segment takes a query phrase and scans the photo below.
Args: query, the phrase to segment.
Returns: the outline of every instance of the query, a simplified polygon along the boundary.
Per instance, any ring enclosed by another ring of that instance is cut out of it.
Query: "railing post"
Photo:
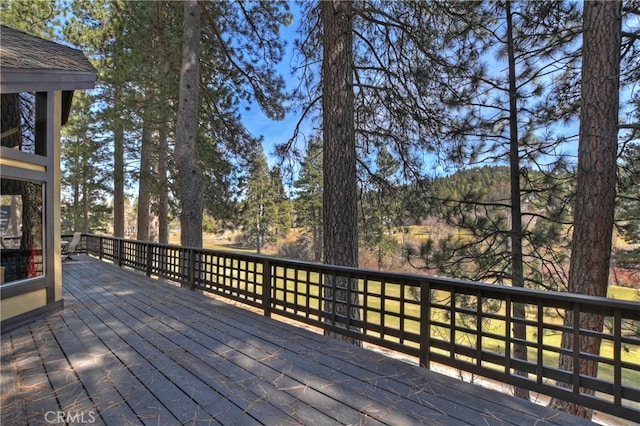
[[[146,260],[146,277],[150,277],[152,272],[152,268],[153,244],[149,243],[147,243]]]
[[[621,357],[622,353],[622,317],[620,308],[615,308],[613,314],[613,320],[612,329],[614,350],[613,351],[614,360],[613,367],[614,368],[613,375],[613,384],[614,388],[613,390],[614,404],[618,407],[622,406],[622,361]]]
[[[104,246],[103,248],[104,242],[103,244],[104,239],[101,235],[99,238],[99,259],[102,260],[103,260],[104,254]]]
[[[573,392],[576,395],[580,393],[580,349],[581,351],[580,340],[581,335],[580,330],[580,303],[573,303],[573,317],[572,330],[573,344],[571,349],[573,361],[572,366],[572,379],[571,384]]]
[[[272,303],[271,297],[272,291],[272,281],[271,262],[267,259],[263,259],[262,288],[262,293],[263,315],[267,317],[271,317]]]
[[[121,267],[122,267],[123,261],[122,263],[122,259],[124,251],[124,239],[120,238],[119,240],[118,238],[118,266]]]
[[[188,249],[187,253],[188,255],[188,280],[189,288],[191,291],[195,291],[195,254],[193,249]]]
[[[429,370],[430,368],[430,347],[431,325],[431,296],[430,285],[428,281],[420,281],[420,319],[419,358],[420,366]]]

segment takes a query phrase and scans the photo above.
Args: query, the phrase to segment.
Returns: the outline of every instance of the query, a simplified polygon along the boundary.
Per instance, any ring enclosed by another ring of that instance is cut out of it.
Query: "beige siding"
[[[41,289],[32,292],[2,300],[1,313],[1,319],[2,321],[42,307],[46,305],[46,289]]]
[[[60,199],[61,177],[61,168],[60,163],[61,153],[60,132],[61,128],[62,100],[62,92],[56,91],[54,97],[53,138],[51,150],[51,155],[53,159],[52,168],[52,177],[51,188],[53,188],[53,201],[52,205],[53,221],[54,226],[49,231],[53,245],[51,252],[53,252],[53,268],[52,272],[54,283],[54,289],[55,293],[54,300],[57,301],[63,299],[62,286],[61,237],[61,231],[60,227],[61,219]]]

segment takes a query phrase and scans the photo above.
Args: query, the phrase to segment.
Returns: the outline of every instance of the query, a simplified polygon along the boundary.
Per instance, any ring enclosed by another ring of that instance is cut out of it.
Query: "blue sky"
[[[264,138],[263,145],[265,153],[268,157],[269,165],[274,166],[278,160],[273,154],[275,146],[287,142],[293,135],[295,127],[301,116],[301,111],[288,112],[283,120],[279,121],[271,120],[264,114],[256,103],[252,103],[249,111],[242,111],[242,120],[246,128],[255,136]],[[277,68],[279,73],[284,77],[286,84],[286,90],[290,91],[294,89],[298,83],[299,78],[292,74],[291,68],[294,62],[294,41],[298,37],[297,32],[300,17],[300,13],[298,5],[290,1],[291,11],[294,16],[294,21],[290,26],[282,28],[282,36],[287,42],[286,52],[285,56]],[[304,129],[309,129],[308,124]]]

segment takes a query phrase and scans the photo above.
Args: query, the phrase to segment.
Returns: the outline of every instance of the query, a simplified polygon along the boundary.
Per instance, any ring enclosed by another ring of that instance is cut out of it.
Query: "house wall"
[[[52,91],[38,93],[43,102],[43,109],[36,114],[42,114],[39,118],[45,120],[46,124],[43,128],[43,135],[46,139],[46,155],[29,154],[3,147],[0,157],[0,172],[2,177],[32,180],[46,183],[43,196],[45,212],[43,223],[44,238],[43,243],[43,273],[41,277],[29,278],[0,285],[0,313],[2,333],[7,332],[43,314],[62,309],[63,305],[60,223],[60,184],[61,180],[60,161],[60,134],[62,107],[62,91]]]
[[[42,289],[38,290],[32,291],[23,294],[5,299],[2,300],[1,320],[4,321],[11,318],[19,316],[39,308],[44,307],[47,303],[47,298],[46,289]]]

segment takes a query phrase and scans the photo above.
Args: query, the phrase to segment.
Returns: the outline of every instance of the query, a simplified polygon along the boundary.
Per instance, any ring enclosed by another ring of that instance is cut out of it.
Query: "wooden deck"
[[[301,328],[295,327],[117,267],[88,257],[78,256],[75,261],[64,265],[65,310],[2,336],[2,425],[87,424],[127,425],[132,424],[167,425],[217,424],[312,425],[358,424],[499,425],[588,424],[581,419],[429,371],[366,349],[353,347]]]

